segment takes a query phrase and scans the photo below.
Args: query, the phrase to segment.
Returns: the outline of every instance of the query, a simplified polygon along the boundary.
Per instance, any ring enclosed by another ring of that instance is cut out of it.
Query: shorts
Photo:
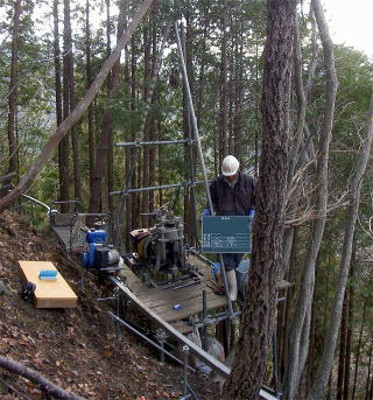
[[[243,254],[239,253],[224,253],[222,254],[225,268],[226,271],[230,271],[236,268],[240,263],[243,257]]]

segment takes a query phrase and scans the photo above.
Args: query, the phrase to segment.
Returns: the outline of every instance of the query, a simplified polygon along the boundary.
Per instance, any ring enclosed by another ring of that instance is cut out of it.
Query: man
[[[214,211],[217,215],[243,216],[251,213],[254,207],[256,178],[252,177],[239,171],[240,164],[236,157],[229,155],[224,158],[221,169],[222,175],[213,180],[210,186],[210,192],[212,204]],[[237,282],[235,269],[241,262],[243,255],[239,253],[224,253],[223,257],[229,289],[231,300],[234,301],[237,299]],[[207,208],[202,213],[202,215],[211,215],[211,211]]]

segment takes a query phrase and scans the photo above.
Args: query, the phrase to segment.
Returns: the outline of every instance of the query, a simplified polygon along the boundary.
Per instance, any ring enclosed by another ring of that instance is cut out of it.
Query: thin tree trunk
[[[198,80],[199,84],[199,88],[203,88],[205,84],[206,56],[207,52],[206,52],[208,37],[208,31],[210,23],[210,12],[209,4],[205,2],[205,6],[203,14],[203,29],[202,42],[201,55],[199,76]],[[196,115],[198,126],[200,125],[201,119],[202,114],[203,116],[204,104],[204,90],[198,90],[196,94]]]
[[[371,342],[369,350],[369,354],[368,359],[369,359],[368,363],[368,367],[366,380],[365,391],[365,400],[370,400],[370,382],[372,370],[373,358],[373,342]],[[373,382],[373,378],[372,376],[372,380]]]
[[[88,108],[87,122],[88,128],[88,142],[89,164],[89,181],[90,193],[92,193],[93,187],[93,182],[94,166],[95,164],[94,157],[95,146],[94,139],[93,108],[91,104]],[[90,15],[90,0],[86,0],[86,23],[85,27],[86,49],[86,85],[87,91],[92,83],[92,76],[91,53],[91,38]]]
[[[17,132],[16,126],[17,114],[17,109],[18,65],[19,36],[20,24],[20,18],[22,10],[22,0],[16,0],[14,3],[13,28],[12,37],[12,49],[10,75],[8,105],[8,121],[7,128],[9,152],[8,169],[7,174],[15,173],[17,177],[19,173],[19,154]],[[11,180],[5,180],[3,184],[5,186],[9,184]]]
[[[143,32],[144,61],[143,70],[143,102],[146,108],[152,72],[151,69],[151,27],[152,19],[150,15],[149,18],[144,27]],[[145,146],[141,148],[142,160],[141,165],[138,170],[141,175],[141,187],[149,187],[149,146]],[[149,192],[145,191],[140,193],[140,209],[141,213],[148,213],[148,206]],[[146,112],[143,128],[143,131],[140,133],[145,141],[149,141],[150,127],[150,121],[148,112]],[[142,226],[148,226],[149,222],[149,215],[141,215],[141,222]],[[151,104],[149,104],[149,109],[150,111]]]
[[[350,199],[350,207],[348,207],[348,215],[342,252],[337,290],[332,309],[329,328],[325,340],[324,350],[312,390],[308,398],[310,400],[314,400],[322,398],[326,390],[328,378],[331,372],[333,359],[338,333],[340,323],[344,297],[352,256],[352,246],[356,223],[359,209],[361,185],[368,163],[373,137],[373,95],[372,97],[368,115],[367,130],[367,135],[362,146],[362,152],[358,161],[351,184]]]
[[[305,332],[304,330],[307,312],[309,312],[315,284],[315,266],[324,231],[327,205],[328,185],[328,167],[329,151],[334,114],[336,93],[338,85],[335,68],[333,48],[322,8],[319,0],[312,0],[312,6],[315,13],[324,51],[324,60],[327,77],[327,88],[325,110],[323,123],[322,136],[320,140],[319,151],[319,158],[317,164],[317,178],[318,190],[316,202],[316,207],[319,213],[319,218],[315,221],[313,229],[312,236],[306,259],[303,276],[295,313],[291,326],[289,337],[289,344],[288,367],[285,378],[285,384],[284,391],[286,399],[293,400],[297,392],[302,372],[302,360],[306,359],[308,351],[308,346],[301,346],[301,339]]]
[[[75,106],[74,56],[72,35],[71,20],[70,0],[65,0],[64,23],[64,86],[66,93],[67,100],[66,103],[66,111],[64,107],[64,113],[65,119],[71,112]],[[80,157],[78,131],[75,123],[71,128],[72,163],[73,171],[73,176],[74,198],[82,204],[81,186]]]
[[[294,68],[294,75],[297,104],[297,121],[295,133],[290,148],[290,155],[288,178],[288,186],[290,189],[290,184],[293,178],[299,157],[299,150],[305,122],[306,98],[304,93],[302,76],[303,74],[302,62],[301,41],[299,29],[298,17],[296,15],[296,28],[294,38],[294,53],[295,57]],[[284,232],[283,255],[283,274],[285,274],[289,267],[290,256],[294,241],[294,227],[291,226],[286,228]],[[298,203],[296,201],[289,211],[290,212],[297,209]],[[293,195],[297,196],[300,189]]]
[[[347,332],[347,324],[348,306],[348,302],[347,295],[345,295],[343,303],[341,321],[339,354],[338,361],[338,368],[337,387],[337,391],[336,400],[343,400],[344,392],[345,369],[346,348]]]
[[[227,75],[228,71],[227,50],[227,39],[228,35],[227,30],[227,12],[228,14],[227,0],[224,0],[224,4],[222,20],[222,29],[223,35],[221,43],[220,85],[219,96],[220,96],[219,109],[219,154],[218,161],[219,167],[223,159],[227,154],[228,150],[228,144],[227,131],[228,127],[227,118],[227,105],[228,101],[227,86]]]
[[[138,53],[135,39],[134,37],[132,42],[131,69],[132,78],[131,85],[131,108],[134,112],[136,110],[137,92],[137,88],[138,84],[137,79],[137,63],[138,63],[137,59]],[[129,162],[128,171],[130,178],[127,178],[127,182],[130,187],[136,187],[137,176],[135,167],[139,160],[138,161],[139,153],[138,148],[135,148],[130,157],[128,157]],[[140,209],[139,211],[138,200],[140,194],[136,193],[132,196],[130,196],[131,200],[132,211],[131,221],[132,225],[128,225],[132,228],[140,225],[139,216]],[[135,140],[137,139],[134,124],[131,129],[133,129],[132,134],[133,135],[132,139]]]
[[[59,14],[58,10],[59,0],[54,0],[53,5],[54,31],[54,57],[55,79],[55,91],[56,113],[56,122],[58,127],[62,123],[63,119],[62,96],[61,71],[61,59],[59,37]],[[64,185],[63,187],[64,168],[65,168],[63,160],[64,160],[64,146],[62,141],[58,146],[58,158],[59,180],[59,197],[60,199],[64,198],[63,191]]]
[[[113,213],[113,197],[108,194],[113,190],[113,170],[114,166],[113,155],[113,128],[111,127],[108,134],[107,164],[107,207],[109,212]],[[126,12],[121,10],[125,9],[125,2],[120,0],[119,5],[118,28],[118,32],[117,36],[118,40],[123,33],[125,26],[125,20]],[[106,0],[107,20],[107,45],[108,57],[110,56],[111,50],[111,23],[110,4],[110,0]],[[114,73],[120,75],[120,60],[119,59],[114,67],[112,72],[112,76],[108,79],[108,96],[110,96],[110,88]],[[119,69],[117,73],[115,68]],[[118,61],[119,61],[119,66],[117,67]]]
[[[344,391],[343,400],[349,400],[350,387],[351,371],[352,340],[353,338],[353,328],[354,306],[354,297],[355,293],[354,288],[355,268],[356,252],[356,238],[354,238],[352,257],[350,272],[350,282],[348,290],[348,298],[349,302],[348,309],[347,334],[346,343],[346,353],[345,362]]]
[[[369,300],[365,299],[362,316],[361,321],[356,352],[355,357],[355,367],[353,385],[352,391],[351,400],[354,400],[356,391],[357,384],[358,370],[359,372],[360,355],[361,351],[363,334],[365,326],[367,310],[368,301]]]
[[[63,63],[62,87],[63,103],[63,117],[65,120],[72,111],[70,94],[71,84],[71,79],[72,79],[70,66],[72,62],[71,22],[70,21],[70,0],[63,0],[64,9],[63,14],[64,15],[63,26],[63,55],[62,59]],[[61,142],[61,160],[62,164],[60,168],[62,173],[60,178],[61,182],[60,191],[60,201],[66,201],[70,200],[71,174],[70,152],[69,150],[71,130],[73,125],[69,127],[68,134],[64,136]],[[62,204],[61,209],[64,213],[70,210],[68,204]]]
[[[291,89],[291,71],[293,51],[296,0],[268,0],[268,17],[267,40],[264,57],[264,70],[262,100],[262,113],[263,133],[259,180],[257,188],[256,207],[256,217],[254,225],[254,245],[249,280],[246,292],[246,302],[241,321],[241,331],[231,373],[225,385],[223,398],[239,400],[245,399],[256,400],[258,396],[266,370],[268,355],[274,329],[276,309],[276,300],[282,260],[281,247],[283,233],[284,207],[288,162],[290,93]]]
[[[297,167],[301,167],[307,163],[307,159],[304,154],[300,151],[302,144],[306,143],[306,138],[304,134],[305,124],[305,117],[308,97],[303,84],[303,61],[301,45],[301,40],[298,17],[297,16],[296,32],[294,37],[295,43],[295,51],[294,74],[295,89],[297,102],[297,115],[294,136],[291,143],[290,152],[290,163],[288,177],[288,190],[291,190],[292,182],[296,173]],[[283,256],[283,273],[285,274],[290,265],[289,260],[294,241],[294,227],[291,226],[286,228],[284,233]],[[307,78],[307,87],[313,82],[314,74],[314,62],[317,58],[317,44],[312,46],[312,55],[311,59],[312,69],[310,66]],[[289,199],[288,203],[292,205],[287,212],[290,214],[296,211],[299,203],[296,199],[300,197],[299,195],[301,188],[294,192],[293,198]],[[316,43],[315,33],[315,29],[313,29],[312,43]]]
[[[191,221],[191,223],[185,224],[184,230],[189,244],[193,245],[196,235],[195,217],[196,213],[194,212],[195,208],[194,187],[184,190],[184,221]],[[183,28],[181,32],[181,40],[184,58],[186,65],[188,76],[190,79],[192,76],[192,64],[190,60],[191,50],[192,45],[191,40],[191,33],[192,29],[191,24],[191,19],[188,11],[186,13],[187,29],[186,36]],[[183,138],[186,140],[191,140],[194,136],[194,132],[191,121],[191,113],[185,84],[185,80],[183,80]],[[187,143],[184,148],[184,164],[186,167],[186,178],[194,182],[194,147]],[[204,92],[201,90],[197,92],[197,103],[202,107],[201,100]],[[200,75],[200,85],[203,77],[204,61],[202,52],[201,68]],[[202,45],[202,49],[205,49],[206,31],[206,27],[205,25]],[[197,116],[197,120],[198,122],[201,116]],[[200,114],[201,109],[196,111]],[[204,18],[206,18],[206,14],[204,14]]]
[[[144,1],[133,18],[127,30],[122,36],[116,47],[108,59],[104,64],[90,88],[84,97],[77,105],[67,118],[58,126],[55,132],[49,139],[38,157],[28,170],[26,174],[15,188],[7,195],[0,200],[0,211],[2,211],[7,207],[30,187],[33,181],[43,168],[51,156],[53,151],[60,141],[68,132],[71,127],[79,120],[91,103],[104,82],[106,77],[116,61],[120,56],[122,50],[128,42],[130,38],[153,2],[155,0],[144,0]]]

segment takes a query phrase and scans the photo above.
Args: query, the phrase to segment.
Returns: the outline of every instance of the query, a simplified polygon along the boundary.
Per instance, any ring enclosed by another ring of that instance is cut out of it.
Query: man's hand
[[[211,216],[212,214],[211,215],[211,210],[208,208],[206,208],[202,211],[201,216]]]

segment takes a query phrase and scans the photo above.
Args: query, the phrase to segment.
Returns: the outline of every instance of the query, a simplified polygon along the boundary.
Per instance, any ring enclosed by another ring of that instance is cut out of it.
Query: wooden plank
[[[77,304],[77,297],[68,284],[54,266],[52,262],[46,261],[31,261],[19,260],[19,263],[22,275],[25,282],[29,281],[36,284],[35,296],[35,308],[74,308]],[[41,270],[50,270],[57,271],[57,280],[39,280],[39,274]]]
[[[190,351],[212,368],[218,373],[226,377],[230,374],[230,368],[226,366],[219,361],[203,350],[190,340],[179,332],[171,325],[156,314],[129,290],[129,288],[122,282],[113,277],[109,278],[127,297],[130,300],[139,307],[155,322],[161,325],[165,331],[171,335],[177,340],[182,343],[188,346]],[[115,315],[111,314],[114,318],[115,318]]]
[[[155,288],[151,288],[145,285],[138,276],[133,273],[129,268],[125,269],[124,274],[126,277],[126,283],[130,290],[153,312],[159,314],[166,322],[175,322],[197,314],[203,312],[203,291],[206,290],[207,300],[207,306],[208,310],[220,308],[226,306],[226,297],[217,295],[207,285],[208,281],[212,278],[211,271],[209,267],[201,263],[199,265],[200,283],[174,290],[170,288],[165,289],[160,287]],[[178,310],[174,310],[173,306],[178,304],[182,307]]]

